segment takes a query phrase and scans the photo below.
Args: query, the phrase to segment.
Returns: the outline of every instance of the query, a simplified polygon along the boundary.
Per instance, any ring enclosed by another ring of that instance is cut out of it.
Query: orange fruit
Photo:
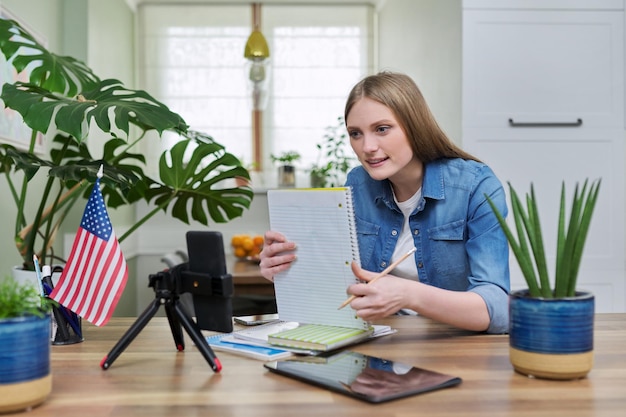
[[[242,241],[241,247],[247,251],[249,251],[253,249],[255,247],[253,239],[249,237],[245,237]]]
[[[241,258],[245,257],[247,255],[245,250],[243,248],[239,247],[237,247],[236,249],[235,247],[234,254],[235,256]]]
[[[235,247],[241,246],[243,239],[241,235],[234,235],[231,240],[231,245]]]
[[[264,241],[264,240],[263,236],[259,235],[257,235],[253,237],[253,241],[255,245],[255,246],[259,247],[263,245]]]

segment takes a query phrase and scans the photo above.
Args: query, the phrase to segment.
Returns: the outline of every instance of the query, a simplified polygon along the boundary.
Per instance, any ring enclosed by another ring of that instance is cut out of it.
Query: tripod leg
[[[165,309],[168,320],[173,337],[176,347],[177,351],[183,351],[185,347],[184,341],[183,334],[180,322],[175,311],[174,302],[167,302],[165,305]]]
[[[200,329],[194,321],[189,317],[187,315],[185,311],[178,302],[174,302],[173,308],[174,308],[181,323],[205,359],[210,365],[214,372],[220,372],[222,368],[221,363],[212,350],[203,336]]]
[[[141,331],[155,314],[160,306],[161,304],[161,299],[157,298],[149,305],[122,337],[109,353],[108,355],[104,357],[100,364],[101,368],[105,370],[109,368],[116,359],[123,351]]]

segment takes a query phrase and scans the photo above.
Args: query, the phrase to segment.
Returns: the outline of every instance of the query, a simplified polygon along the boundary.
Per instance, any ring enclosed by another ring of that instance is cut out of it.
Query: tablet
[[[351,351],[343,351],[325,356],[299,357],[287,360],[267,362],[263,365],[272,372],[293,378],[371,403],[379,403],[424,393],[457,385],[462,382],[461,378],[432,371],[393,361],[366,355]]]

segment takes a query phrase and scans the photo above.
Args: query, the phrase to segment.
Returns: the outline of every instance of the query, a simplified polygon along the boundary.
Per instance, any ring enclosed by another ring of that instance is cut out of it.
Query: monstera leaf
[[[75,96],[82,91],[91,89],[99,82],[99,78],[83,63],[71,57],[60,56],[50,52],[37,41],[31,34],[26,31],[14,20],[0,19],[0,48],[7,61],[11,63],[19,74],[28,68],[30,72],[29,81],[33,84],[44,88],[54,93],[59,93],[70,97]]]
[[[155,204],[165,211],[173,203],[171,211],[172,216],[189,224],[189,212],[193,219],[204,225],[208,225],[207,211],[214,222],[223,223],[241,215],[244,209],[249,207],[254,192],[248,188],[221,188],[225,180],[236,176],[249,177],[248,171],[240,165],[240,161],[233,155],[224,151],[223,145],[210,141],[206,135],[198,141],[198,135],[192,131],[187,140],[180,141],[160,158],[159,168],[162,184],[154,184],[146,193],[146,198],[150,200],[155,199]],[[191,148],[193,150],[190,157],[185,158]]]
[[[77,143],[62,135],[57,135],[53,141],[54,147],[50,152],[53,165],[49,172],[49,176],[60,179],[67,189],[72,189],[78,182],[85,181],[91,184],[95,183],[98,170],[103,165],[102,193],[108,207],[114,208],[137,201],[143,197],[141,190],[145,189],[143,182],[145,176],[141,166],[145,165],[145,157],[141,154],[126,151],[128,144],[125,140],[118,138],[111,138],[105,145],[102,160],[94,160],[85,143]],[[91,192],[91,187],[86,187],[83,196],[86,200]]]
[[[59,96],[33,84],[19,82],[3,85],[1,97],[7,107],[19,112],[27,125],[35,131],[46,133],[51,126],[56,125],[57,129],[67,133],[79,141],[83,140],[89,132],[89,124],[93,119],[101,130],[107,133],[115,133],[116,129],[128,135],[130,123],[145,131],[153,129],[160,133],[166,130],[184,131],[187,127],[183,119],[177,114],[171,111],[163,104],[144,91],[126,89],[120,81],[110,79],[98,82],[94,89],[85,92],[76,98]]]
[[[31,153],[18,149],[11,145],[7,144],[0,144],[0,171],[10,176],[12,170],[22,170],[28,182],[38,173],[36,172],[43,166],[51,166],[48,162]]]

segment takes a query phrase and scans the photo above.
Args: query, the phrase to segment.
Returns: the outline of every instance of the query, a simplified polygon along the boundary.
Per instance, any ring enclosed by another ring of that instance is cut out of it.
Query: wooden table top
[[[233,257],[228,257],[227,260],[229,267],[228,271],[233,277],[236,284],[244,285],[261,284],[269,286],[273,286],[273,283],[262,276],[260,270],[259,264],[256,262],[238,259]]]
[[[597,314],[595,331],[595,365],[587,378],[573,381],[552,381],[527,378],[514,372],[508,360],[508,336],[468,333],[418,317],[395,317],[379,322],[394,327],[397,333],[354,347],[357,351],[461,377],[464,382],[459,386],[378,405],[370,404],[265,371],[260,361],[217,351],[224,368],[220,374],[214,374],[185,333],[186,350],[177,353],[166,318],[153,318],[106,372],[100,368],[100,362],[135,320],[135,318],[113,318],[104,328],[84,325],[85,341],[79,344],[52,347],[53,390],[46,402],[25,415],[29,417],[44,416],[84,417],[169,416],[279,417],[328,416],[378,417],[419,415],[432,417],[443,416],[483,417],[488,416],[623,416],[626,409],[626,314]]]

